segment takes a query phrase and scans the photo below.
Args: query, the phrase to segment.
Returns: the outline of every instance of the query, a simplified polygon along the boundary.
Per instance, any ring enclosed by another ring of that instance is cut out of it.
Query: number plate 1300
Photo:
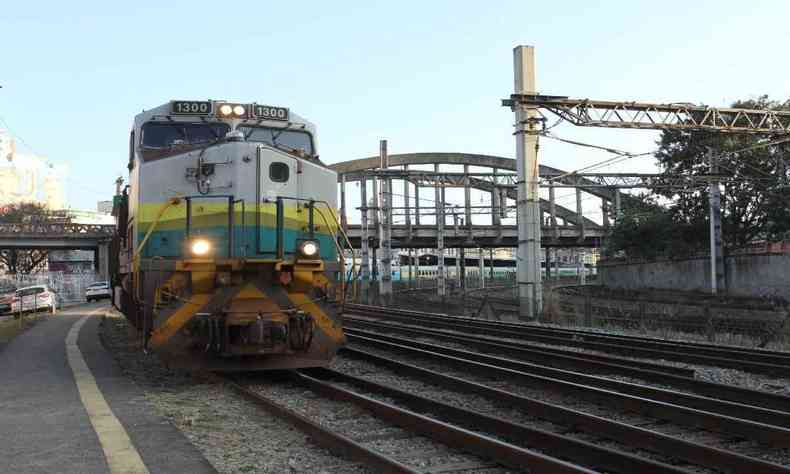
[[[205,101],[173,101],[171,113],[176,114],[201,115],[206,115],[210,114],[212,110],[212,106],[211,102]]]
[[[289,108],[263,105],[255,105],[254,110],[255,117],[261,119],[268,120],[289,121]]]

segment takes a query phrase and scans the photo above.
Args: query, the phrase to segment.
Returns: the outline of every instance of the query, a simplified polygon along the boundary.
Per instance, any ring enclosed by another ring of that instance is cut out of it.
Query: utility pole
[[[346,175],[342,173],[340,177],[341,179],[340,193],[341,197],[340,202],[341,206],[340,211],[341,223],[341,227],[343,232],[347,232],[347,220],[346,197]]]
[[[485,288],[485,273],[484,261],[483,248],[479,246],[478,249],[478,271],[480,280],[479,285],[480,289]]]
[[[379,257],[377,252],[380,236],[379,196],[378,179],[375,175],[372,179],[372,196],[373,204],[372,206],[373,212],[374,241],[377,244],[371,249],[372,259],[372,265],[371,276],[373,281],[377,281],[379,278]]]
[[[435,184],[435,201],[437,232],[437,247],[436,251],[437,259],[437,294],[443,301],[445,296],[445,271],[444,248],[444,236],[445,224],[443,184],[437,181]],[[435,163],[435,171],[438,175],[440,165]]]
[[[720,184],[717,179],[711,177],[710,184],[709,198],[710,220],[710,262],[711,284],[711,293],[714,295],[721,292],[726,292],[726,287],[721,226],[721,207]],[[708,156],[711,176],[718,175],[718,167],[715,156],[712,150],[708,149]]]
[[[518,235],[517,280],[519,303],[519,315],[521,319],[536,319],[542,310],[542,293],[540,264],[541,216],[538,188],[538,127],[540,120],[536,107],[518,101],[513,103],[512,109],[515,113],[516,162],[517,168],[517,213]],[[514,95],[536,95],[534,56],[534,46],[517,46],[514,50]]]
[[[367,179],[363,177],[360,181],[361,201],[361,259],[360,263],[361,271],[361,289],[363,301],[366,305],[370,301],[369,294],[370,269],[369,242],[369,237],[368,230],[369,226],[368,211],[367,186]]]
[[[391,304],[392,286],[392,269],[391,224],[392,219],[391,178],[386,177],[382,179],[381,188],[381,228],[379,232],[380,238],[379,246],[382,254],[381,260],[382,264],[382,270],[379,282],[379,293],[383,299],[383,303],[387,305]],[[388,161],[387,140],[380,140],[380,149],[381,169],[385,171],[388,167]]]

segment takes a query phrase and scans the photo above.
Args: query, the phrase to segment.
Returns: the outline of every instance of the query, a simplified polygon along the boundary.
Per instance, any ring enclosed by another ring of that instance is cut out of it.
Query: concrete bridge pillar
[[[99,243],[98,251],[96,252],[97,258],[95,263],[97,266],[97,271],[99,274],[101,280],[109,280],[109,267],[110,245],[110,241],[105,241]]]

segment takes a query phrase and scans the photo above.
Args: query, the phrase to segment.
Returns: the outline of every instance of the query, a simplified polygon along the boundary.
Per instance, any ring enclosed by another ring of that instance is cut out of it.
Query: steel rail
[[[389,318],[413,321],[419,319],[430,321],[432,326],[450,329],[461,327],[472,327],[486,330],[488,334],[505,338],[527,340],[556,345],[578,347],[605,352],[652,359],[662,359],[695,364],[724,367],[776,376],[786,376],[790,368],[790,363],[774,358],[774,363],[746,360],[743,354],[738,351],[715,356],[697,353],[692,349],[668,346],[662,347],[651,347],[649,343],[640,341],[636,345],[616,344],[592,339],[596,336],[566,336],[544,328],[536,329],[528,325],[507,326],[465,318],[413,312],[405,312],[398,310],[358,308],[353,305],[348,310],[357,310],[365,314],[385,316]]]
[[[605,333],[579,329],[541,326],[519,322],[499,321],[492,321],[462,316],[453,316],[442,313],[422,312],[366,305],[350,304],[349,308],[358,310],[418,317],[427,317],[497,328],[506,328],[551,334],[564,334],[571,338],[579,338],[616,344],[620,343],[630,345],[634,343],[645,344],[658,348],[678,349],[695,353],[717,357],[735,356],[757,362],[790,365],[790,352],[775,351],[734,346],[719,346],[697,342],[666,340],[641,336]],[[489,300],[499,304],[510,304],[511,302],[489,298]]]
[[[346,334],[351,343],[377,346],[386,350],[427,358],[487,377],[494,374],[511,379],[519,379],[578,396],[596,402],[603,403],[656,418],[702,428],[730,436],[734,434],[778,447],[790,447],[790,429],[775,425],[785,414],[734,403],[722,401],[634,384],[615,381],[557,369],[544,368],[530,364],[452,349],[430,350],[438,347],[411,341],[400,343],[389,342],[384,338],[363,336],[350,329]],[[751,417],[758,415],[764,421],[757,421],[741,416],[748,412]],[[565,380],[545,374],[551,373],[563,376]],[[599,386],[586,385],[581,380],[593,382]],[[701,408],[718,408],[717,412]],[[736,412],[739,417],[728,415]],[[617,392],[621,388],[625,393]],[[702,405],[699,409],[693,405]]]
[[[649,369],[610,364],[601,364],[591,361],[585,361],[586,354],[567,360],[562,364],[557,356],[557,360],[536,360],[529,345],[512,342],[502,343],[484,339],[478,336],[462,336],[432,329],[397,326],[385,323],[373,323],[352,318],[345,318],[347,328],[364,327],[392,332],[403,335],[424,336],[443,341],[465,344],[483,352],[495,352],[511,357],[532,362],[538,362],[551,367],[578,370],[582,369],[619,374],[639,378],[647,381],[665,384],[678,388],[688,389],[698,394],[717,399],[732,401],[749,405],[790,413],[790,398],[772,393],[695,379],[691,377],[674,375]]]
[[[272,401],[226,377],[219,377],[222,381],[244,397],[273,415],[294,426],[307,435],[319,445],[334,453],[375,468],[381,472],[404,474],[415,474],[419,472],[414,470],[394,459],[372,450],[343,435],[330,430],[294,411],[288,409]]]
[[[500,389],[389,358],[383,357],[363,350],[346,347],[340,350],[342,355],[390,369],[400,375],[413,377],[429,384],[480,396],[518,409],[531,416],[607,439],[693,464],[723,471],[745,472],[790,473],[790,469],[780,465],[717,448],[688,441],[640,427],[589,414],[573,409],[516,394]]]
[[[694,370],[603,355],[582,353],[574,351],[523,344],[515,342],[498,340],[484,336],[453,333],[446,331],[429,329],[422,327],[416,327],[419,323],[411,322],[412,326],[408,326],[380,320],[373,321],[352,316],[344,315],[344,327],[355,327],[379,329],[390,329],[395,332],[416,335],[434,336],[439,339],[467,344],[479,348],[493,350],[513,356],[523,360],[538,362],[549,366],[561,368],[585,368],[601,373],[619,373],[630,376],[640,374],[639,369],[685,377],[690,377],[694,376]]]
[[[585,441],[516,423],[468,409],[464,409],[385,385],[329,369],[305,369],[302,372],[328,382],[338,382],[354,386],[389,399],[394,399],[411,410],[421,413],[429,413],[433,419],[438,415],[449,423],[479,432],[491,433],[503,438],[516,439],[527,447],[557,453],[570,462],[589,466],[594,469],[610,472],[633,473],[685,473],[690,472],[661,462],[644,458],[625,452],[607,448]]]
[[[516,446],[458,427],[431,418],[328,383],[300,372],[293,375],[294,380],[308,388],[329,398],[350,402],[370,412],[379,418],[412,432],[418,433],[460,450],[485,458],[492,459],[498,463],[521,471],[527,468],[529,472],[571,474],[586,473],[593,474],[592,470],[533,451]]]

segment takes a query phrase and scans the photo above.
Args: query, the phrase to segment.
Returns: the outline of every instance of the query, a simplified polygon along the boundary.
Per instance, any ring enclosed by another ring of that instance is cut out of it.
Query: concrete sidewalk
[[[11,341],[0,354],[0,439],[2,443],[3,461],[0,472],[29,473],[95,473],[110,472],[105,452],[114,448],[100,441],[79,392],[66,352],[66,337],[73,324],[92,312],[97,314],[86,321],[79,334],[77,346],[98,388],[150,473],[214,473],[213,468],[179,430],[154,414],[144,399],[144,393],[124,376],[99,341],[98,332],[102,303],[66,309],[40,322]]]

